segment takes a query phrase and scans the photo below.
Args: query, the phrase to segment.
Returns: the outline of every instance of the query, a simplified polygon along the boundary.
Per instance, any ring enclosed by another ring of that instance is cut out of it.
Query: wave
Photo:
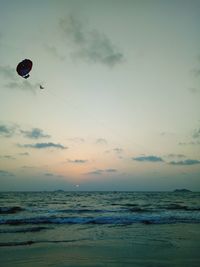
[[[45,216],[29,218],[24,218],[0,219],[0,225],[9,225],[40,224],[111,224],[115,225],[122,224],[131,224],[135,223],[154,224],[161,224],[184,223],[200,223],[200,213],[182,213],[171,213],[155,214],[157,213],[151,214],[138,214],[115,216],[101,216],[97,217],[93,216],[85,217],[59,217],[55,216],[51,217]]]
[[[141,207],[137,205],[122,205],[116,209],[43,209],[37,208],[31,209],[33,208],[27,208],[26,211],[33,212],[39,212],[51,214],[59,214],[61,213],[66,214],[64,213],[71,214],[96,214],[115,213],[133,212],[135,213],[154,212],[162,210],[179,210],[196,211],[200,210],[200,208],[192,208],[176,207],[174,206],[170,207],[164,207],[164,206],[155,208],[149,207],[151,208],[146,208],[146,206],[141,206]]]
[[[136,212],[140,213],[145,212],[152,212],[152,210],[151,209],[147,209],[135,206],[136,207],[128,208],[127,211],[132,212]]]
[[[49,214],[51,215],[55,215],[62,216],[58,214],[61,214],[64,216],[64,214],[76,215],[83,214],[83,216],[87,215],[100,214],[98,215],[105,214],[121,214],[128,213],[141,214],[150,213],[150,214],[154,213],[158,213],[162,212],[163,213],[168,211],[177,212],[196,212],[200,211],[200,207],[190,207],[185,205],[181,205],[176,203],[172,203],[168,205],[159,205],[155,206],[147,205],[141,205],[128,203],[126,204],[118,204],[118,207],[113,209],[96,209],[84,208],[76,209],[78,208],[72,209],[74,208],[60,209],[37,208],[32,208],[28,207],[26,208],[18,206],[2,207],[0,207],[0,214],[5,215],[9,215],[27,212],[30,214],[37,214],[37,218],[39,215],[41,216]]]
[[[76,214],[81,213],[107,213],[118,212],[121,210],[111,210],[95,209],[59,209],[57,210],[48,210],[49,213],[78,213]]]
[[[8,247],[17,246],[24,246],[36,244],[41,243],[69,243],[83,241],[88,240],[90,239],[80,239],[76,240],[41,240],[35,241],[31,240],[23,241],[16,241],[4,242],[0,242],[0,247],[6,247],[10,246]]]
[[[175,204],[173,203],[167,206],[159,206],[158,208],[164,209],[167,210],[176,210],[191,211],[200,211],[200,207],[189,207],[185,205]]]
[[[0,247],[9,246],[18,246],[27,245],[31,245],[35,243],[34,241],[23,241],[21,242],[0,242]]]
[[[11,214],[20,212],[24,210],[23,208],[17,206],[14,206],[10,207],[0,207],[0,214]]]
[[[5,233],[20,233],[35,232],[39,232],[39,231],[51,229],[50,227],[44,227],[38,226],[40,227],[32,227],[24,228],[6,229],[2,229],[0,230],[0,234]]]

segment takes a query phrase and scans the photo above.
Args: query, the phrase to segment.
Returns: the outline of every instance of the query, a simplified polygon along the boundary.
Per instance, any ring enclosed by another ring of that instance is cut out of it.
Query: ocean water
[[[110,233],[120,228],[117,234],[118,238],[128,238],[132,234],[123,229],[131,229],[131,226],[139,227],[143,226],[147,227],[151,225],[173,225],[182,224],[189,225],[200,224],[200,193],[194,192],[181,193],[169,192],[68,192],[57,191],[53,192],[0,192],[0,247],[31,245],[38,243],[80,242],[85,240],[104,239],[108,238]]]

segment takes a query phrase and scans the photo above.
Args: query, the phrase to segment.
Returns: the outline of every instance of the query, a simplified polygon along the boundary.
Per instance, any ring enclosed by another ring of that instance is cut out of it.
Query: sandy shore
[[[89,230],[90,236],[82,240],[74,242],[62,242],[62,239],[57,242],[49,242],[43,241],[29,245],[9,246],[2,246],[0,249],[0,266],[5,267],[13,267],[17,266],[24,267],[44,267],[49,266],[62,267],[71,266],[69,267],[88,266],[115,266],[120,267],[124,266],[147,267],[167,267],[171,266],[178,267],[196,267],[200,266],[200,255],[199,251],[200,243],[200,224],[176,224],[174,225],[136,225],[112,227],[104,229],[100,226],[95,226]],[[72,231],[70,239],[73,235]]]

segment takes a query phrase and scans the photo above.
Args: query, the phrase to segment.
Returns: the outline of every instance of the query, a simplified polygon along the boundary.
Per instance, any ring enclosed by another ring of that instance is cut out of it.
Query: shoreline
[[[88,229],[87,238],[73,241],[73,237],[77,234],[81,236],[83,229],[79,228],[73,231],[63,232],[69,230],[62,226],[52,237],[52,242],[48,242],[42,241],[42,233],[40,234],[42,242],[18,246],[6,247],[1,247],[0,254],[2,267],[12,267],[16,266],[25,267],[42,267],[53,266],[58,267],[107,266],[112,266],[121,267],[125,266],[144,267],[165,267],[169,266],[178,267],[195,267],[200,266],[200,262],[199,247],[200,241],[199,224],[185,224],[163,225],[137,225],[123,226],[105,228],[104,226],[94,226]],[[58,236],[72,240],[59,241],[54,239]]]

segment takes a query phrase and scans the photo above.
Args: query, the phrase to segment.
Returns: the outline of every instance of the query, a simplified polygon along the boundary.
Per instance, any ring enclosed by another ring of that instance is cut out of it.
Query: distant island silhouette
[[[172,192],[178,192],[182,193],[193,192],[187,189],[183,189],[185,188],[181,189],[176,189]]]

